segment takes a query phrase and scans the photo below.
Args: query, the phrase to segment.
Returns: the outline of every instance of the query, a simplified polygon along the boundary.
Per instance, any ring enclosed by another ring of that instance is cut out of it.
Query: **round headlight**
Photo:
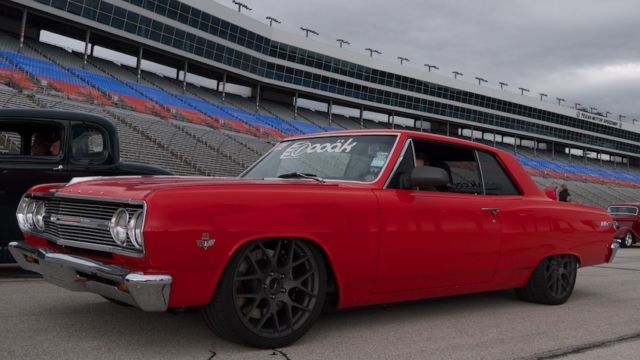
[[[119,208],[116,212],[112,218],[109,225],[111,235],[115,241],[118,245],[123,246],[126,244],[127,234],[127,228],[129,220],[129,216],[127,212],[124,208]]]
[[[17,209],[16,214],[17,219],[19,227],[20,227],[21,231],[28,231],[29,229],[27,225],[26,218],[26,211],[29,206],[31,202],[30,198],[23,197],[20,202]]]
[[[35,225],[34,220],[34,213],[37,202],[32,200],[30,200],[25,210],[25,216],[27,228],[31,230],[33,229]]]
[[[143,220],[143,211],[139,210],[133,215],[129,221],[128,226],[128,234],[129,238],[134,246],[139,249],[143,247],[144,243],[142,234]]]
[[[44,217],[46,209],[45,208],[45,203],[42,201],[38,201],[35,206],[34,215],[34,223],[36,228],[40,231],[44,231],[45,229]]]

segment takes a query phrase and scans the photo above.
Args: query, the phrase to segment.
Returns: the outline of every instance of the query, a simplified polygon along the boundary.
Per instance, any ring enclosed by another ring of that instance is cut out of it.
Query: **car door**
[[[10,241],[21,240],[22,236],[17,224],[15,213],[18,204],[23,194],[31,187],[38,184],[47,183],[66,182],[68,177],[66,170],[67,159],[63,148],[54,153],[37,155],[31,153],[35,151],[34,143],[40,133],[51,137],[44,148],[49,148],[56,143],[64,143],[64,122],[38,121],[22,121],[14,123],[4,120],[0,126],[0,248],[0,262],[13,262],[12,256],[8,253],[7,246]]]
[[[402,167],[413,161],[414,149],[425,157],[427,165],[445,169],[450,174],[450,183],[445,188],[425,190],[403,188],[393,177],[386,188],[375,192],[379,200],[381,229],[379,266],[375,288],[375,292],[384,292],[461,286],[489,282],[494,275],[499,257],[501,241],[501,226],[499,208],[494,197],[485,197],[475,149],[439,143],[430,143],[411,141],[407,146],[394,176],[403,171]]]

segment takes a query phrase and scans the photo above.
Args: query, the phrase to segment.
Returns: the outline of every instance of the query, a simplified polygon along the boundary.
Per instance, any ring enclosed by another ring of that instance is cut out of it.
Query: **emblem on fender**
[[[202,235],[202,239],[196,241],[197,246],[205,250],[205,251],[210,247],[214,245],[215,241],[215,239],[210,239],[209,233],[203,233]]]

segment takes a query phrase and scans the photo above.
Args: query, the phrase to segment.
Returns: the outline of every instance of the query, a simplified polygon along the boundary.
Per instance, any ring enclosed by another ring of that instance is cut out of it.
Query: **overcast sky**
[[[570,105],[576,102],[614,113],[612,117],[622,114],[640,120],[640,1],[636,0],[413,0],[241,0],[254,10],[246,14],[264,22],[268,14],[282,21],[280,28],[286,31],[303,34],[298,28],[305,25],[319,32],[320,36],[313,40],[334,43],[338,37],[351,41],[350,50],[363,53],[366,46],[383,51],[380,58],[393,63],[398,55],[411,59],[409,66],[422,67],[426,62],[440,67],[440,72],[448,76],[455,70],[462,72],[466,81],[476,82],[475,77],[479,76],[489,81],[488,86],[499,87],[498,81],[509,83],[509,91],[519,92],[518,87],[529,88],[533,97],[540,93],[547,93],[552,102],[557,97],[565,98]],[[222,4],[234,8],[231,0],[216,0]]]

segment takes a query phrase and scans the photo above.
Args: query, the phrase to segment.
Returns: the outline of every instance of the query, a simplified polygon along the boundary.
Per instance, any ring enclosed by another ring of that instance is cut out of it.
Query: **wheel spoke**
[[[262,274],[253,274],[255,275],[250,275],[238,276],[234,279],[237,281],[242,281],[258,279],[258,280],[263,278]]]
[[[272,312],[272,316],[274,320],[274,324],[275,328],[277,334],[280,335],[280,326],[277,314],[277,311],[273,311],[275,312]]]
[[[305,312],[311,312],[312,309],[299,304],[293,301],[291,303],[292,306],[300,309]]]
[[[291,243],[289,250],[287,261],[288,261],[288,267],[291,268],[293,267],[293,259],[295,248],[295,241],[292,240]]]
[[[244,294],[235,294],[235,297],[238,298],[258,298],[261,296],[257,293],[246,293]]]
[[[268,319],[269,319],[270,315],[271,312],[269,311],[265,313],[258,324],[257,323],[256,329],[260,330],[261,329],[262,329]]]
[[[293,263],[292,264],[291,266],[294,267],[310,259],[310,256],[307,255],[300,259],[299,259]]]

